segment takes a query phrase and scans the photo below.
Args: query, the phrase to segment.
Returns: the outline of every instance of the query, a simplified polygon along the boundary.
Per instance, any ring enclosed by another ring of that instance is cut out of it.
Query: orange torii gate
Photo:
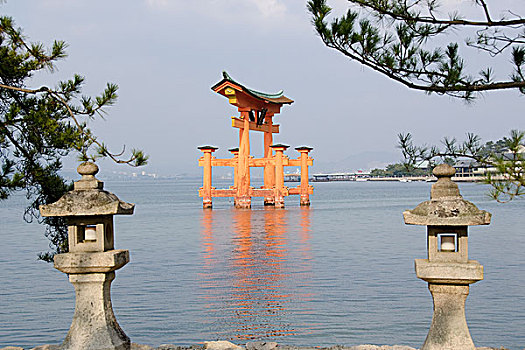
[[[232,79],[227,73],[223,71],[223,79],[212,87],[212,90],[228,98],[230,104],[235,105],[240,113],[240,117],[232,117],[232,127],[239,129],[239,147],[228,150],[234,155],[229,159],[217,159],[211,155],[218,149],[212,146],[202,146],[197,148],[205,154],[199,159],[199,166],[203,166],[203,186],[199,190],[199,196],[203,197],[203,208],[212,208],[212,197],[234,197],[235,208],[251,208],[251,197],[264,197],[264,205],[273,205],[277,208],[284,208],[284,197],[290,195],[300,195],[300,205],[310,206],[309,195],[313,193],[313,188],[308,182],[308,166],[313,165],[313,159],[308,155],[312,148],[304,146],[295,148],[302,155],[297,159],[290,159],[283,153],[289,146],[281,144],[273,144],[273,134],[279,133],[279,125],[273,124],[273,117],[280,112],[281,107],[285,104],[292,104],[294,101],[284,96],[282,91],[276,94],[268,94],[249,89]],[[226,166],[234,168],[234,184],[227,189],[217,189],[212,186],[212,166]],[[255,158],[250,155],[250,148],[249,131],[259,131],[264,133],[264,158]],[[296,188],[289,188],[284,185],[284,166],[301,166],[301,184]],[[250,167],[264,167],[264,185],[260,188],[255,188],[250,185]]]

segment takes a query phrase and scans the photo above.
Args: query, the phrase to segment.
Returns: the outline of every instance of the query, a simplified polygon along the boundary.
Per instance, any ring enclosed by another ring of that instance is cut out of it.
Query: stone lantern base
[[[475,346],[469,332],[465,316],[465,304],[469,291],[469,285],[441,285],[429,283],[429,289],[433,298],[434,310],[431,327],[421,350],[476,350]]]
[[[465,315],[465,304],[469,291],[469,285],[483,279],[483,266],[476,261],[470,260],[466,263],[440,262],[432,262],[426,259],[415,259],[415,266],[417,277],[426,281],[433,298],[433,316],[430,329],[421,350],[476,350],[470,334]]]
[[[76,293],[76,301],[74,317],[69,331],[65,339],[60,348],[66,350],[130,350],[130,340],[118,324],[112,309],[110,293],[110,286],[115,276],[114,272],[108,273],[74,274],[69,275],[70,282],[74,285]]]
[[[64,350],[130,350],[130,340],[119,325],[115,317],[112,307],[110,291],[111,283],[115,277],[115,271],[129,262],[129,252],[125,250],[111,250],[106,252],[84,253],[68,253],[56,255],[54,260],[55,268],[69,275],[69,280],[75,288],[76,296],[75,313],[68,333],[60,348]]]

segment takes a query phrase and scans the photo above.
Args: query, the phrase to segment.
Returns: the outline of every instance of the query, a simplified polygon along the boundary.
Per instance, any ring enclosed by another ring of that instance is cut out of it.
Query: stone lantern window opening
[[[101,216],[89,216],[69,217],[68,220],[69,250],[71,252],[103,252],[114,249],[113,219],[112,215],[105,215]]]
[[[439,246],[439,251],[442,252],[457,252],[457,235],[453,233],[441,233],[443,234],[438,234],[438,238],[440,243]]]
[[[77,236],[78,242],[78,243],[91,242],[95,242],[96,240],[96,225],[86,225],[84,226],[78,226],[77,230],[78,230]]]
[[[467,226],[428,226],[427,234],[428,240],[427,251],[428,249],[428,260],[438,262],[468,262],[468,241]],[[442,250],[443,241],[443,237],[452,237],[453,239],[454,250]]]

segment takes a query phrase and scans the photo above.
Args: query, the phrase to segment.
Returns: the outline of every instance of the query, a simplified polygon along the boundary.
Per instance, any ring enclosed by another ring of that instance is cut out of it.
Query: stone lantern
[[[47,217],[58,216],[67,218],[68,231],[69,253],[59,254],[54,257],[54,267],[69,275],[69,281],[74,285],[76,293],[75,311],[70,329],[60,349],[91,350],[130,349],[130,340],[120,327],[113,313],[110,294],[110,286],[115,276],[115,270],[119,269],[129,262],[129,250],[114,250],[113,215],[133,215],[134,204],[123,202],[113,194],[103,190],[103,183],[94,177],[99,168],[94,163],[84,162],[77,169],[82,178],[74,184],[74,190],[69,192],[54,203],[40,206],[41,215]]]
[[[418,205],[415,209],[403,212],[405,224],[427,226],[427,241],[428,259],[415,259],[415,268],[417,277],[427,282],[434,301],[434,309],[432,321],[429,332],[421,350],[474,350],[475,347],[469,332],[465,315],[465,304],[469,291],[469,285],[483,279],[483,266],[476,261],[468,259],[468,226],[490,224],[491,214],[485,211],[480,210],[472,203],[463,199],[457,185],[450,178],[456,173],[454,168],[445,163],[436,167],[432,173],[439,179],[431,188],[431,199]]]

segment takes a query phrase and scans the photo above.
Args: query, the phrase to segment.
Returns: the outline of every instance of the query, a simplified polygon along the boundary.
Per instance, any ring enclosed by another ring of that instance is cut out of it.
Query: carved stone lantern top
[[[455,169],[451,166],[447,164],[441,164],[434,168],[433,173],[438,179],[436,183],[432,186],[430,200],[419,204],[414,210],[408,210],[403,213],[406,224],[416,225],[439,226],[463,226],[486,225],[490,224],[491,217],[490,213],[479,209],[472,203],[464,199],[461,195],[457,185],[450,179],[455,173]]]
[[[84,162],[78,166],[77,171],[83,177],[74,183],[74,190],[67,193],[54,203],[40,206],[41,215],[46,217],[57,216],[65,217],[68,216],[87,216],[110,215],[129,215],[133,214],[135,204],[122,202],[117,196],[103,189],[103,182],[98,180],[95,176],[99,170],[96,164],[89,162]]]

